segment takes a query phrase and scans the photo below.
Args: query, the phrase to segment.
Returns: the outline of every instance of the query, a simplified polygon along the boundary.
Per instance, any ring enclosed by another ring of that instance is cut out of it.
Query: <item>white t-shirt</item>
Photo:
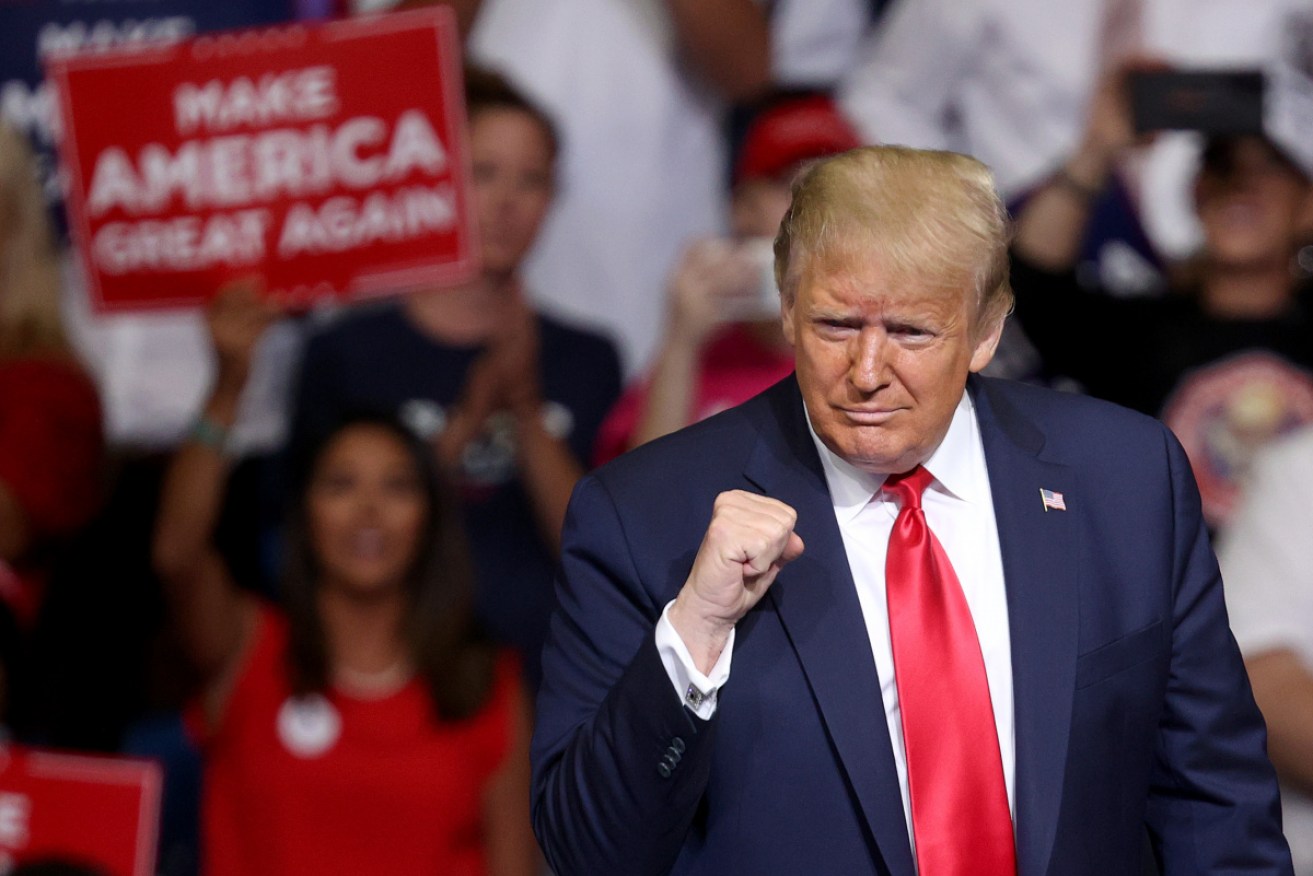
[[[1290,649],[1311,672],[1313,664],[1313,429],[1304,429],[1268,447],[1256,461],[1244,498],[1228,529],[1220,536],[1218,553],[1232,630],[1243,653],[1249,658],[1271,650]],[[1313,876],[1313,798],[1284,784],[1282,794],[1284,827],[1298,876]]]

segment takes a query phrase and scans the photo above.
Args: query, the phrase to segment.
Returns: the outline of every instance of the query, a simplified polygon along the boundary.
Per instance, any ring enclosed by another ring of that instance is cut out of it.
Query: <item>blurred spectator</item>
[[[1080,124],[1082,105],[1100,61],[1099,35],[1111,3],[1085,0],[895,0],[879,28],[871,32],[842,88],[841,103],[868,140],[966,152],[989,164],[1004,198],[1012,198],[1034,183],[1072,145]]]
[[[628,375],[648,367],[659,336],[666,281],[681,253],[694,238],[724,232],[723,191],[728,160],[724,132],[727,107],[759,97],[771,86],[825,87],[835,83],[850,64],[871,12],[868,0],[556,0],[483,0],[468,43],[470,58],[503,72],[550,113],[562,130],[561,194],[525,273],[539,299],[562,313],[601,324],[618,339]]]
[[[1165,298],[1118,299],[1080,286],[1073,265],[1092,200],[1134,144],[1124,71],[1109,76],[1098,91],[1080,147],[1023,206],[1017,220],[1012,282],[1017,296],[1016,316],[1050,368],[1082,382],[1089,392],[1162,418],[1184,444],[1202,493],[1205,513],[1213,528],[1225,522],[1250,454],[1273,436],[1313,418],[1313,287],[1293,270],[1300,231],[1312,203],[1309,169],[1297,163],[1286,149],[1264,136],[1215,136],[1208,141],[1195,182],[1196,212],[1205,232],[1203,249]]]
[[[392,420],[353,419],[327,435],[308,456],[289,517],[289,552],[283,584],[285,610],[277,610],[237,586],[212,543],[228,462],[222,450],[249,372],[255,344],[275,314],[249,287],[221,293],[209,310],[209,327],[219,362],[214,389],[190,438],[174,458],[165,481],[154,547],[155,564],[169,591],[182,637],[207,683],[192,722],[205,756],[204,871],[211,876],[304,873],[481,873],[531,876],[538,857],[528,822],[527,705],[516,668],[476,634],[471,610],[472,580],[456,514],[438,479],[430,448]]]
[[[171,450],[185,433],[195,410],[203,403],[214,368],[208,357],[204,321],[196,310],[100,313],[94,309],[80,260],[65,246],[62,296],[65,322],[70,339],[100,390],[106,436],[110,447],[135,453]],[[73,50],[93,51],[168,43],[200,33],[285,23],[299,4],[293,0],[229,0],[217,3],[200,0],[152,0],[148,3],[72,3],[25,0],[21,3],[0,3],[0,114],[24,126],[45,154],[46,201],[62,214],[62,187],[53,158],[58,112],[53,85],[43,81],[40,71],[47,56]],[[288,380],[299,352],[300,333],[294,320],[267,332],[234,435],[234,449],[244,455],[272,452],[285,440]]]
[[[711,237],[696,242],[685,251],[668,284],[666,325],[650,375],[627,392],[608,416],[599,435],[596,462],[604,462],[629,449],[741,403],[793,371],[793,354],[781,330],[773,251],[774,237],[790,202],[792,178],[806,162],[860,145],[856,134],[826,96],[794,94],[769,102],[747,128],[736,159],[731,204],[732,238]]]
[[[97,509],[103,484],[103,445],[100,408],[95,388],[68,348],[60,317],[58,268],[46,206],[37,184],[31,155],[22,137],[0,124],[0,611],[11,611],[24,627],[33,623],[55,542],[85,524]]]
[[[1218,550],[1232,630],[1245,657],[1255,697],[1267,721],[1268,752],[1282,782],[1283,821],[1298,876],[1313,875],[1313,538],[1313,429],[1305,429],[1278,442],[1259,456],[1230,526],[1221,533]]]
[[[842,90],[841,103],[868,139],[967,152],[990,164],[1005,198],[1014,201],[1039,183],[1078,144],[1086,107],[1102,73],[1133,55],[1151,53],[1181,65],[1219,67],[1262,66],[1288,53],[1288,37],[1313,23],[1307,0],[1016,0],[895,0],[878,30],[872,32]],[[1157,251],[1180,257],[1198,244],[1198,232],[1189,215],[1190,151],[1184,135],[1162,137],[1127,183]],[[1138,252],[1139,227],[1116,201],[1110,201],[1105,218],[1094,231],[1088,256],[1101,272],[1104,285],[1142,288],[1155,269],[1151,252]]]
[[[520,649],[530,680],[536,678],[537,660],[552,602],[552,574],[565,507],[584,462],[590,458],[598,426],[620,392],[618,355],[607,340],[532,311],[522,287],[519,270],[553,196],[557,137],[548,119],[499,77],[470,70],[467,85],[475,207],[478,216],[483,265],[481,277],[462,287],[417,292],[403,301],[354,315],[309,341],[302,371],[294,446],[303,447],[353,411],[381,411],[400,418],[418,432],[432,438],[441,459],[459,483],[478,584],[477,615],[496,640]]]

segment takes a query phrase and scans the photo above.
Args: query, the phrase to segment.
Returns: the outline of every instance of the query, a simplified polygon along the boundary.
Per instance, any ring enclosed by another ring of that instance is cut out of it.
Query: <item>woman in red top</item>
[[[539,864],[528,816],[527,712],[516,669],[476,635],[471,619],[470,571],[456,518],[439,486],[430,450],[389,420],[360,418],[338,428],[310,457],[291,521],[282,612],[237,587],[211,542],[227,467],[223,449],[257,341],[275,312],[250,289],[232,289],[217,298],[207,314],[218,361],[216,383],[197,427],[173,460],[165,481],[154,547],[155,566],[168,586],[183,638],[208,682],[194,721],[207,760],[203,822],[204,872],[210,876],[358,873],[531,876]]]
[[[33,624],[49,563],[59,541],[87,523],[98,509],[102,488],[104,453],[100,406],[96,389],[72,353],[63,330],[60,309],[60,280],[54,239],[31,153],[22,135],[0,123],[0,612],[11,612],[21,630]]]

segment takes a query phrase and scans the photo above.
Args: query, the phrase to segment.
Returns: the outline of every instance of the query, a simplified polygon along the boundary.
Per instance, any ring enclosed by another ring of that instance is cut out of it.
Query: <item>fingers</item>
[[[732,319],[755,300],[758,272],[754,262],[735,242],[722,238],[711,238],[697,241],[686,251],[671,281],[671,317],[678,330],[700,338],[716,326]]]
[[[772,498],[742,491],[729,491],[718,496],[714,503],[712,516],[685,587],[704,609],[703,614],[706,620],[732,624],[751,608],[773,581],[779,570],[803,552],[802,540],[793,532],[797,514],[790,506]]]
[[[803,540],[793,531],[797,515],[793,508],[778,500],[744,491],[731,491],[720,494],[714,502],[712,517],[689,575],[670,612],[670,620],[702,670],[707,672],[725,644],[729,631],[763,596],[783,566],[803,554]]]
[[[796,512],[789,506],[775,499],[743,491],[731,491],[717,496],[708,530],[708,540],[720,548],[725,561],[742,563],[745,574],[760,575],[770,571],[783,557],[789,545],[796,519]]]
[[[802,539],[795,532],[791,532],[785,548],[780,557],[781,565],[791,562],[801,556],[805,550],[805,545]]]
[[[282,309],[264,295],[262,281],[258,278],[244,278],[223,286],[208,305],[205,313],[207,326],[217,358],[220,380],[232,383],[243,383],[250,367],[255,348],[269,325],[282,315]]]

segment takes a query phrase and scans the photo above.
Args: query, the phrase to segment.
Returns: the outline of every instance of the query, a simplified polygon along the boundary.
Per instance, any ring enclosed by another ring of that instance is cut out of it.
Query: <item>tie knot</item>
[[[912,469],[901,474],[891,475],[884,482],[883,489],[895,495],[901,508],[920,508],[922,495],[927,486],[935,479],[922,465],[917,465]]]

